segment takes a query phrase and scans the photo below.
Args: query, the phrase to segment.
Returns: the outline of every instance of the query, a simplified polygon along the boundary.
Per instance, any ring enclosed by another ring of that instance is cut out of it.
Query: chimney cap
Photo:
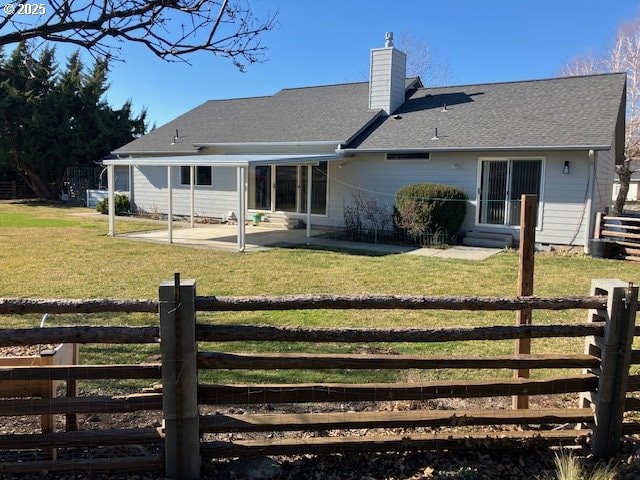
[[[393,47],[393,32],[386,32],[385,35],[385,46],[386,48]]]

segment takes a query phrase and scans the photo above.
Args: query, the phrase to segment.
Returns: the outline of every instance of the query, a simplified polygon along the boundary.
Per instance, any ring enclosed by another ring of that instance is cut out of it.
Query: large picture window
[[[195,184],[201,186],[212,186],[212,166],[195,166]],[[181,166],[180,175],[180,181],[181,185],[190,185],[190,166]]]
[[[536,194],[540,205],[543,165],[542,159],[493,159],[481,161],[481,171],[479,189],[478,223],[493,225],[507,225],[512,226],[519,225],[520,219],[520,199],[522,194]]]

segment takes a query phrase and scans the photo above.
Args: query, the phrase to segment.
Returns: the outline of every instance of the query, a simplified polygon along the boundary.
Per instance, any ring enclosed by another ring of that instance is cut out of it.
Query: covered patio
[[[195,204],[196,186],[195,171],[198,166],[235,168],[237,181],[237,224],[235,228],[236,249],[241,252],[245,251],[247,245],[246,232],[247,206],[247,183],[249,167],[276,165],[303,166],[307,168],[307,183],[306,187],[307,205],[311,205],[312,197],[312,167],[318,165],[322,161],[329,161],[343,159],[342,153],[330,154],[267,154],[253,155],[249,154],[235,155],[195,155],[152,157],[123,158],[105,160],[103,164],[107,167],[108,177],[109,221],[109,236],[116,236],[114,191],[116,166],[139,167],[149,166],[166,168],[167,190],[167,227],[165,238],[170,243],[174,243],[173,179],[172,181],[173,170],[177,167],[190,167],[190,214],[189,223],[191,228],[195,228]],[[312,219],[311,208],[307,208],[305,238],[310,238],[312,234]]]
[[[457,245],[444,249],[358,242],[328,238],[321,235],[327,230],[313,230],[309,233],[306,229],[285,230],[262,224],[258,226],[246,226],[244,252],[250,253],[285,247],[293,248],[300,247],[346,252],[357,252],[361,254],[375,256],[406,254],[419,256],[478,261],[485,260],[503,250],[498,248],[486,248]],[[237,251],[236,236],[238,226],[225,224],[197,224],[192,228],[183,222],[173,230],[173,244],[197,248],[205,248],[226,251]],[[120,238],[157,243],[167,243],[166,230],[158,230],[121,234]]]
[[[176,222],[173,229],[172,244],[226,251],[238,251],[237,238],[238,225],[228,224],[197,224],[192,227],[184,222]],[[252,252],[265,251],[275,247],[301,245],[305,245],[317,240],[312,236],[321,232],[312,229],[308,238],[306,229],[289,230],[275,228],[262,224],[259,226],[245,225],[245,238],[244,252]],[[166,229],[122,234],[118,237],[128,239],[158,243],[168,243]]]

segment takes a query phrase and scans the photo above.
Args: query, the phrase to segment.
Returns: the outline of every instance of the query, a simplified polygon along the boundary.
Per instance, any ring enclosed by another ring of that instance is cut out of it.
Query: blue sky
[[[640,16],[640,0],[384,0],[251,0],[252,8],[258,17],[277,11],[277,28],[263,35],[262,42],[267,48],[264,63],[249,66],[246,73],[241,73],[227,60],[203,54],[192,56],[190,65],[163,62],[141,47],[126,46],[122,52],[125,62],[114,64],[110,77],[111,86],[107,99],[117,107],[130,98],[136,110],[147,107],[149,121],[159,126],[207,100],[270,95],[283,88],[360,81],[365,80],[369,69],[369,49],[383,46],[385,32],[408,33],[428,43],[439,59],[448,64],[450,84],[464,84],[555,77],[562,66],[577,54],[600,50],[612,40],[620,22]]]

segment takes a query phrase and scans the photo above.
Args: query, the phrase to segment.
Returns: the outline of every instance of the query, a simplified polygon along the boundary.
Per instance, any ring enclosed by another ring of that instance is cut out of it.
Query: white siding
[[[404,102],[405,98],[406,55],[395,48],[383,48],[371,50],[371,68],[370,79],[369,108],[374,109],[381,109],[390,115],[394,111]]]
[[[353,203],[355,194],[361,191],[373,195],[391,213],[395,194],[399,188],[407,184],[429,182],[457,185],[468,194],[467,213],[461,230],[499,231],[519,236],[518,227],[476,225],[476,200],[479,158],[490,157],[514,159],[520,157],[544,159],[542,220],[536,233],[536,241],[540,243],[584,245],[586,222],[585,202],[589,194],[589,159],[587,151],[579,152],[547,152],[539,154],[511,152],[461,153],[431,153],[431,160],[387,161],[384,154],[364,154],[329,162],[328,171],[328,202],[326,215],[312,215],[313,226],[338,227],[344,225],[344,207]],[[237,211],[236,172],[234,168],[215,167],[213,171],[213,187],[196,186],[196,213],[201,216],[222,217],[229,211]],[[166,167],[134,168],[135,206],[146,211],[165,212],[167,207]],[[180,185],[179,168],[174,169],[174,212],[179,215],[189,215],[189,187]],[[601,184],[607,170],[605,166],[613,156],[604,151],[597,154],[602,170],[596,177]],[[610,198],[610,185],[599,193],[603,199]],[[564,161],[569,161],[570,174],[562,174]],[[293,218],[305,218],[305,214],[285,214]]]
[[[343,211],[344,206],[353,203],[355,193],[364,192],[375,196],[380,203],[386,206],[391,214],[393,208],[394,196],[398,189],[408,184],[430,182],[437,183],[454,184],[465,190],[470,199],[463,228],[467,229],[473,225],[473,208],[475,197],[477,158],[472,155],[432,154],[431,160],[397,161],[386,161],[384,154],[368,154],[329,163],[329,193],[328,216],[315,218],[313,222],[317,225],[339,226],[344,224]],[[452,168],[455,163],[458,168]]]
[[[344,224],[343,207],[352,203],[354,193],[361,191],[372,194],[391,211],[395,193],[400,187],[412,183],[431,182],[457,185],[468,194],[467,214],[462,227],[463,231],[478,230],[511,233],[518,239],[519,231],[518,227],[476,225],[476,199],[479,157],[499,157],[506,158],[530,157],[545,158],[542,206],[542,220],[536,235],[536,241],[541,243],[582,245],[584,241],[585,215],[585,201],[588,185],[588,152],[546,152],[540,155],[497,152],[480,153],[432,153],[430,161],[386,161],[383,154],[368,154],[329,163],[329,199],[327,216],[313,216],[314,225],[340,226]],[[565,161],[570,161],[570,173],[565,175],[562,171]]]
[[[215,167],[212,171],[212,186],[195,186],[195,212],[197,216],[208,217],[224,217],[228,211],[237,211],[238,197],[236,191],[236,173],[235,168],[223,167]],[[135,209],[150,212],[166,212],[168,203],[167,182],[167,167],[135,167],[134,172],[135,198]],[[180,167],[175,167],[172,172],[173,188],[173,207],[175,215],[190,215],[190,185],[180,185]]]
[[[568,245],[584,245],[584,230],[587,224],[587,217],[586,204],[589,193],[589,161],[588,152],[558,152],[546,154],[546,162],[544,184],[544,205],[541,229],[536,233],[536,241],[542,243]],[[562,174],[565,161],[569,161],[569,174]]]
[[[607,151],[597,151],[595,157],[595,179],[594,186],[593,213],[601,212],[611,207],[612,204],[611,199],[612,197],[614,178],[618,176],[615,173],[615,154],[613,150]]]

